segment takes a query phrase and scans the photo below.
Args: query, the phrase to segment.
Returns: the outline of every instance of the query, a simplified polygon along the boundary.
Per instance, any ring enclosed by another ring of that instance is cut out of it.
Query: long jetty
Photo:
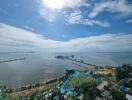
[[[93,64],[91,64],[87,63],[81,60],[82,61],[75,59],[69,57],[71,56],[56,56],[57,59],[64,59],[77,62],[78,63],[84,64],[90,66],[97,67],[101,67]]]
[[[28,52],[0,52],[0,54],[15,54],[28,53],[36,53],[34,51],[30,51]]]
[[[68,58],[67,60],[75,61],[76,62],[81,63],[86,65],[95,67],[99,67],[99,66],[92,64],[87,63],[83,61],[75,60],[77,59],[72,59]]]
[[[89,70],[89,68],[76,63],[71,63],[80,67],[82,67],[88,70]]]
[[[13,62],[14,61],[25,60],[27,58],[23,57],[25,58],[13,59],[2,61],[0,61],[0,63]]]

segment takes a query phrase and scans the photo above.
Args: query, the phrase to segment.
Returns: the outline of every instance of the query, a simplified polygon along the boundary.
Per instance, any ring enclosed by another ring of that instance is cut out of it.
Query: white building
[[[129,100],[132,100],[132,96],[128,94],[126,94],[126,98]]]

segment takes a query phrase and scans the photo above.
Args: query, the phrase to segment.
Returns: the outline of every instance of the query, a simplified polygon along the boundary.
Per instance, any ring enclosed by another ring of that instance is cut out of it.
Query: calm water
[[[101,65],[109,65],[116,66],[120,65],[124,63],[132,63],[132,53],[59,53],[61,54],[53,53],[44,53],[40,52],[42,53],[20,53],[4,54],[0,54],[0,61],[4,61],[4,60],[21,58],[26,57],[26,59],[25,60],[10,62],[4,63],[0,63],[0,84],[5,85],[6,85],[9,87],[19,87],[25,85],[31,84],[44,81],[58,77],[64,74],[66,68],[77,68],[77,66],[73,65],[71,61],[55,59],[55,56],[58,55],[71,55],[71,54],[75,55],[75,58],[79,59],[92,64]]]

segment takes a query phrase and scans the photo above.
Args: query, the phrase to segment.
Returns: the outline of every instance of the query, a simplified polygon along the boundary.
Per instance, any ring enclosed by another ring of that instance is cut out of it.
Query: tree
[[[117,81],[118,81],[124,78],[131,78],[132,76],[130,73],[132,72],[132,66],[128,64],[123,64],[122,66],[117,68],[116,71],[116,75]]]
[[[0,100],[7,100],[6,87],[7,86],[0,86]]]
[[[127,100],[124,94],[123,95],[120,91],[114,90],[110,92],[112,93],[111,94],[113,98],[113,99],[118,100]]]
[[[122,70],[119,68],[117,68],[116,71],[116,77],[117,81],[119,81],[124,78],[128,77],[128,76],[127,72]]]
[[[127,87],[132,88],[132,80],[130,80],[126,85]]]

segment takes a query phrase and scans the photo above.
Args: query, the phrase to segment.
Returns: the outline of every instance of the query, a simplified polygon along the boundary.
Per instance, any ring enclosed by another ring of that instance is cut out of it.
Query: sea
[[[106,65],[117,67],[122,65],[123,64],[128,64],[128,63],[132,64],[132,52],[80,52],[74,53],[76,52],[71,52],[63,53],[65,52],[59,53],[54,53],[36,52],[16,52],[10,53],[0,53],[0,85],[4,85],[10,88],[19,88],[19,87],[31,84],[35,84],[35,83],[48,81],[48,80],[60,77],[64,75],[66,69],[75,69],[80,67],[74,64],[73,65],[73,61],[60,59],[57,59],[54,57],[60,55],[65,56],[69,56],[74,55],[74,59],[81,60],[90,64],[92,64],[100,66],[108,66]],[[6,61],[14,59],[22,59],[20,58],[25,58],[25,59],[7,62],[3,62],[2,64],[2,61]],[[86,65],[84,65],[87,67],[90,67]]]

